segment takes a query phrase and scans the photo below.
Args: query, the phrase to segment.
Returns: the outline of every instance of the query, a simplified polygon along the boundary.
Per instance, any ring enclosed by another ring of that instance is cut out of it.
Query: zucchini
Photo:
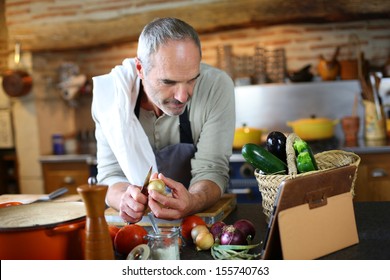
[[[255,168],[261,171],[266,174],[286,174],[288,169],[285,163],[264,148],[252,143],[248,143],[243,146],[242,150],[242,154],[245,160],[249,163]]]

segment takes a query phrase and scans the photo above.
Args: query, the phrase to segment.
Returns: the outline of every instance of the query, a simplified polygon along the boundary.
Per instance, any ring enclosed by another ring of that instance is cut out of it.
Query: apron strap
[[[192,134],[190,121],[189,120],[187,106],[186,106],[185,110],[179,117],[180,137],[180,143],[185,143],[194,144]],[[137,118],[139,119],[141,98],[140,97],[143,92],[143,87],[141,82],[139,95],[138,95],[135,108],[134,107],[134,112]]]
[[[179,117],[180,124],[179,122],[180,130],[180,143],[183,143],[194,144],[192,134],[190,121],[189,120],[187,106],[186,106],[185,110]]]

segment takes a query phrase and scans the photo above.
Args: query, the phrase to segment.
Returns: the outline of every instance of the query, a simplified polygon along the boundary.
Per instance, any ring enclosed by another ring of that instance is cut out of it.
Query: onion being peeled
[[[256,232],[255,229],[254,224],[250,221],[246,219],[239,219],[241,220],[237,220],[233,225],[236,229],[240,230],[244,235],[246,239],[252,240],[254,237]]]
[[[229,225],[224,227],[221,235],[220,242],[221,245],[247,245],[248,243],[243,233],[232,225]]]

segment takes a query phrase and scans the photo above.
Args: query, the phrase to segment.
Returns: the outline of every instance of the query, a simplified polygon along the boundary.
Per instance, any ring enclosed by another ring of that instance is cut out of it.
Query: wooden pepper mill
[[[90,177],[89,184],[83,185],[78,187],[77,190],[85,204],[86,208],[86,222],[85,251],[85,259],[90,260],[114,260],[114,251],[106,220],[104,215],[105,207],[105,198],[108,186],[106,185],[95,185],[96,180],[93,182]]]

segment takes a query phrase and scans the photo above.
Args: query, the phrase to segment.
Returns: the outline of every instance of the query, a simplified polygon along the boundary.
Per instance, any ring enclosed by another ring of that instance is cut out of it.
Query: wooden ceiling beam
[[[369,19],[390,19],[390,0],[373,0],[369,1],[359,0],[342,0],[334,1],[322,0],[300,1],[272,0],[222,0],[209,3],[159,10],[149,11],[137,14],[130,14],[114,19],[90,20],[83,20],[76,22],[57,22],[45,24],[41,23],[20,24],[8,26],[8,40],[10,47],[17,41],[22,43],[23,49],[34,52],[39,51],[49,51],[75,49],[81,49],[103,45],[109,45],[126,42],[136,42],[143,26],[155,18],[172,16],[180,18],[191,24],[201,34],[248,27],[262,27],[279,24],[294,23],[315,23],[342,22]]]

